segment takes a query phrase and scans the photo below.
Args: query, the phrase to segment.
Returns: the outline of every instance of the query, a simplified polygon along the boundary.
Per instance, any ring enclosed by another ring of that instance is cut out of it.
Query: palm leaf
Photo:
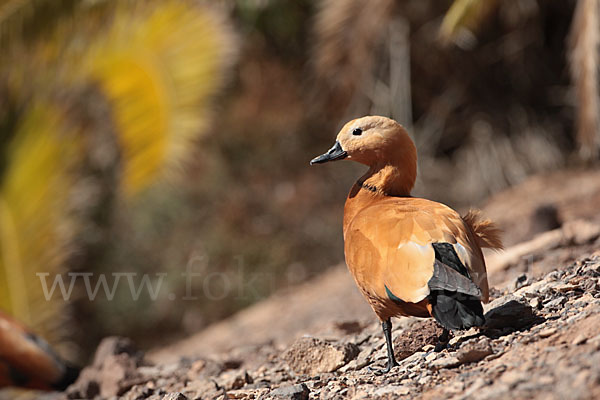
[[[186,6],[183,2],[169,1],[139,16],[119,11],[106,39],[96,44],[87,57],[87,66],[93,79],[98,81],[113,104],[124,163],[123,186],[127,194],[135,193],[152,182],[164,172],[173,172],[177,170],[207,123],[207,107],[211,98],[219,87],[232,52],[232,44],[225,30],[207,10]]]
[[[64,94],[80,92],[82,87],[95,86],[110,106],[110,113],[115,126],[112,133],[119,147],[121,174],[121,186],[114,188],[117,197],[130,198],[162,177],[176,174],[207,125],[210,101],[220,87],[232,58],[234,44],[226,24],[212,12],[184,1],[169,0],[158,3],[124,2],[112,8],[106,16],[80,11],[75,17],[61,20],[53,34],[40,38],[36,45],[17,43],[14,51],[5,53],[7,62],[0,68],[0,80],[7,83],[20,111],[16,130],[11,135],[0,180],[0,307],[32,327],[52,343],[61,338],[55,329],[64,303],[55,295],[56,301],[46,302],[36,272],[48,272],[52,275],[68,270],[69,250],[85,221],[77,221],[70,211],[72,200],[69,196],[76,186],[88,146],[86,141],[92,137],[97,126],[76,120],[81,116],[51,106],[49,99],[62,99],[65,110],[77,97]],[[89,21],[95,22],[94,29],[89,28]]]
[[[483,21],[497,5],[497,0],[455,0],[445,15],[440,28],[440,37],[445,42],[455,41],[461,32],[468,31],[473,31],[477,29]]]
[[[8,149],[9,158],[0,192],[0,306],[15,315],[27,325],[36,327],[39,332],[51,340],[57,340],[60,336],[57,331],[60,318],[56,317],[63,304],[61,297],[54,296],[49,302],[44,298],[39,278],[35,273],[47,271],[59,272],[66,256],[64,228],[68,221],[66,203],[72,179],[69,173],[70,166],[77,160],[78,149],[76,133],[67,131],[60,118],[60,113],[48,104],[32,106],[23,119]]]

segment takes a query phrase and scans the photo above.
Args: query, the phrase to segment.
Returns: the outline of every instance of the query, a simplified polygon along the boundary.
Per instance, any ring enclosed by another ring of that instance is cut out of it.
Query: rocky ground
[[[397,398],[516,399],[600,399],[600,221],[596,211],[600,193],[600,173],[537,177],[492,199],[483,211],[504,226],[508,247],[505,252],[486,255],[492,289],[492,301],[485,306],[487,323],[483,329],[462,332],[451,339],[448,349],[438,353],[432,351],[440,330],[433,321],[405,318],[393,320],[396,356],[401,365],[382,377],[369,369],[383,367],[386,359],[383,335],[374,315],[356,289],[344,266],[335,267],[314,280],[282,292],[181,342],[142,355],[128,339],[108,338],[99,347],[94,361],[65,393],[45,395],[48,400],[87,398],[108,399],[327,399],[334,398],[377,399]]]
[[[385,346],[379,325],[375,322],[366,325],[358,321],[339,322],[327,336],[303,336],[285,348],[270,344],[237,347],[228,352],[207,357],[182,359],[166,364],[154,364],[146,360],[127,339],[107,338],[99,348],[93,365],[85,369],[78,381],[65,393],[51,398],[189,399],[264,399],[275,398],[308,399],[352,398],[356,399],[419,398],[429,399],[454,398],[502,399],[506,398],[581,399],[600,399],[600,252],[580,259],[563,269],[551,272],[540,279],[519,278],[513,290],[495,291],[493,301],[486,305],[486,326],[481,330],[471,330],[452,337],[448,350],[433,353],[433,345],[440,330],[432,320],[398,319],[394,331],[396,355],[401,365],[382,377],[374,373],[368,368],[385,364]]]

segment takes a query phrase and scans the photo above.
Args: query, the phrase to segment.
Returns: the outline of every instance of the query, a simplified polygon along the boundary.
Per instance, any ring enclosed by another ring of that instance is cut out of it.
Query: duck
[[[411,196],[417,175],[417,152],[415,144],[404,127],[392,119],[381,116],[366,116],[347,122],[339,132],[331,149],[310,161],[311,165],[343,160],[351,160],[367,166],[368,170],[352,186],[345,202],[343,221],[344,253],[347,266],[356,284],[380,321],[387,346],[387,367],[374,372],[385,373],[399,365],[394,356],[391,318],[409,316],[434,319],[443,329],[434,350],[441,352],[447,345],[451,331],[480,327],[485,323],[482,302],[489,302],[489,290],[485,260],[481,248],[502,249],[501,232],[493,222],[483,217],[480,211],[472,210],[463,216],[448,206],[438,202]]]
[[[62,391],[75,381],[79,374],[79,369],[63,361],[42,338],[34,334],[22,324],[4,312],[0,311],[0,388],[15,387],[47,391]]]

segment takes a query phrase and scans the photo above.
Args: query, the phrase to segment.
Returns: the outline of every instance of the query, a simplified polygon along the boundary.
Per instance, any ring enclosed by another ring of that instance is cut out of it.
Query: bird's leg
[[[447,328],[443,328],[443,333],[439,336],[438,341],[438,342],[435,347],[434,351],[436,352],[440,352],[445,349],[446,349],[449,342],[449,336],[450,332]]]
[[[379,375],[387,373],[394,367],[399,365],[396,360],[394,355],[392,339],[392,326],[391,321],[392,320],[388,319],[382,322],[382,327],[386,341],[387,347],[388,363],[386,368],[380,369],[370,368],[370,370]]]

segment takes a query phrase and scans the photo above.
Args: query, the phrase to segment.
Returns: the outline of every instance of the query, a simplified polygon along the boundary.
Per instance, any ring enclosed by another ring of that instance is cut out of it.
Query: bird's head
[[[380,116],[367,116],[347,122],[337,135],[335,145],[327,152],[311,160],[311,165],[344,159],[353,160],[371,167],[391,165],[416,171],[416,147],[404,128],[394,120]]]

